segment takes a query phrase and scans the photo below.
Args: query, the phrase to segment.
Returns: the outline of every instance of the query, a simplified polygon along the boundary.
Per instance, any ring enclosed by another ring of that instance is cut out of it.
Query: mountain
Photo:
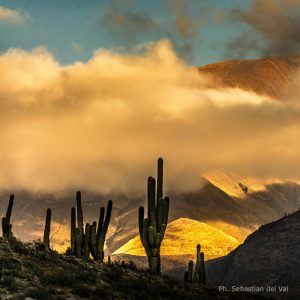
[[[207,259],[218,257],[228,254],[228,253],[239,245],[238,240],[222,231],[217,229],[212,226],[205,223],[185,218],[180,218],[169,223],[165,235],[161,248],[161,256],[184,255],[190,255],[193,257],[195,254],[196,245],[201,242],[202,249],[206,254]],[[137,235],[112,254],[126,254],[144,256],[146,255],[139,236]],[[236,228],[237,232],[238,228]]]
[[[300,205],[300,186],[295,183],[288,183],[270,182],[265,185],[256,183],[250,179],[244,180],[240,178],[231,177],[231,181],[226,180],[226,184],[224,189],[227,193],[223,192],[224,181],[215,179],[213,185],[210,181],[206,180],[200,189],[194,192],[170,194],[171,202],[169,230],[175,233],[179,226],[174,226],[172,221],[184,218],[200,222],[209,225],[218,230],[242,243],[247,236],[261,225],[275,220],[281,217],[287,212],[296,210]],[[135,243],[139,243],[139,239],[131,240],[138,234],[137,227],[137,222],[132,229],[123,230],[123,235],[127,230],[127,242],[130,241],[126,247],[122,248],[125,243],[120,245],[121,249],[118,250],[119,255],[123,249],[125,254],[129,254],[140,255],[140,252],[134,252],[129,253],[127,246],[139,248]],[[108,247],[113,250],[118,235],[118,231],[108,239]],[[126,218],[132,218],[137,220],[137,208],[134,208],[126,214]],[[236,193],[242,195],[239,197],[227,194],[230,186],[232,186]],[[180,247],[177,247],[177,254],[180,255]],[[172,254],[175,254],[173,247]],[[211,238],[206,236],[206,240]]]
[[[214,83],[224,87],[237,87],[248,91],[252,91],[259,94],[263,94],[279,100],[292,90],[294,90],[295,86],[293,82],[293,78],[299,69],[300,67],[300,56],[295,56],[293,57],[271,57],[249,60],[234,60],[215,63],[199,67],[198,68],[199,73],[211,76]]]
[[[169,217],[169,222],[182,218],[188,219],[204,223],[218,230],[242,243],[247,236],[261,225],[279,218],[283,216],[285,212],[296,210],[300,205],[300,186],[295,183],[270,183],[254,189],[250,182],[230,175],[231,181],[226,180],[225,188],[223,177],[227,175],[218,175],[219,180],[215,177],[212,184],[209,180],[203,179],[197,190],[183,193],[169,191],[171,202]],[[70,213],[71,207],[76,205],[75,196],[75,191],[68,191],[58,194],[52,194],[32,193],[24,191],[15,191],[15,202],[12,215],[13,230],[17,237],[24,241],[35,240],[43,236],[46,208],[52,207],[52,220],[51,243],[54,248],[62,252],[69,246],[70,232]],[[146,197],[145,195],[125,195],[121,193],[104,194],[82,191],[84,222],[91,222],[98,219],[99,207],[106,206],[108,200],[113,199],[113,212],[106,243],[106,253],[111,254],[124,245],[138,234],[137,214],[139,206],[144,205]],[[7,206],[9,193],[6,191],[1,194],[0,211],[4,213]],[[243,196],[238,197],[229,194],[230,186]]]
[[[289,297],[295,299],[300,299],[300,264],[299,260],[300,256],[300,209],[296,212],[286,216],[274,222],[262,226],[247,238],[243,244],[226,256],[206,262],[207,278],[209,284],[217,286],[221,285],[229,287],[236,286],[259,286],[264,287],[273,286],[277,287],[277,294],[280,296],[279,286],[289,287]],[[281,296],[286,297],[283,292]]]

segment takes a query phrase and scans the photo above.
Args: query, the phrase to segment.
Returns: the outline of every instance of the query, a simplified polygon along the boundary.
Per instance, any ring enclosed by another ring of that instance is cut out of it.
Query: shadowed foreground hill
[[[279,286],[289,286],[289,296],[293,299],[300,299],[300,264],[299,260],[300,256],[300,210],[279,220],[263,226],[247,238],[243,244],[226,256],[209,261],[206,264],[208,284],[213,285],[222,285],[230,287],[235,286],[260,286],[258,287],[277,286],[277,291]],[[282,296],[286,296],[283,292]]]
[[[61,255],[56,252],[47,252],[43,250],[43,244],[39,243],[30,243],[24,244],[13,240],[10,244],[3,242],[0,238],[0,264],[1,268],[0,279],[0,299],[7,299],[22,300],[28,297],[39,300],[86,299],[198,299],[261,299],[250,294],[242,293],[221,293],[216,289],[208,288],[193,284],[184,284],[183,282],[173,280],[167,277],[153,276],[142,270],[137,270],[135,266],[131,264],[100,264],[96,262],[86,262],[70,256]]]

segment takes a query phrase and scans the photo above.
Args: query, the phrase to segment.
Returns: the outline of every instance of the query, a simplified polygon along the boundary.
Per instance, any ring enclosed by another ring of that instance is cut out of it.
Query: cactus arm
[[[84,243],[84,257],[87,261],[89,259],[90,253],[89,243],[90,239],[90,225],[91,224],[87,223],[85,225]]]
[[[105,239],[108,228],[110,222],[112,209],[112,202],[113,201],[109,200],[107,206],[106,214],[105,217],[102,230],[101,233],[98,244],[98,255],[100,256],[100,260],[103,261],[104,251],[103,252],[104,248]]]
[[[79,230],[80,228],[80,233],[83,234],[83,214],[81,198],[81,192],[79,191],[78,190],[76,194],[77,208],[77,223]]]
[[[163,159],[161,158],[159,158],[157,164],[157,200],[158,200],[163,197]]]
[[[200,256],[201,248],[200,244],[197,244],[196,260],[195,273],[195,274],[199,274],[200,270],[200,260],[201,260]]]
[[[149,226],[148,229],[148,242],[150,247],[154,247],[155,243],[155,239],[156,233],[154,232],[154,228],[151,226]]]
[[[12,195],[14,194],[10,195],[9,205],[8,206],[6,216],[6,221],[9,225],[10,222],[12,211],[14,200],[14,195]]]
[[[154,178],[150,177],[148,179],[148,213],[149,225],[153,227],[153,228],[156,233],[156,214],[155,187],[156,183]]]
[[[146,218],[144,219],[143,232],[143,239],[142,237],[144,247],[145,249],[145,251],[148,257],[151,256],[150,246],[148,240],[148,228],[149,222],[148,218]]]
[[[184,282],[188,282],[188,273],[186,270],[184,273]]]
[[[157,216],[157,220],[156,218],[157,224],[157,232],[161,232],[161,228],[164,220],[165,210],[165,203],[163,198],[159,198],[157,201],[157,210],[156,208]]]
[[[165,197],[164,200],[164,212],[162,224],[165,224],[165,226],[168,222],[169,206],[169,201],[170,203],[169,197]]]
[[[160,245],[162,241],[162,237],[161,233],[157,233],[155,236],[154,247],[159,249],[160,247]]]
[[[46,219],[44,233],[43,242],[45,246],[46,249],[50,249],[50,236],[51,220],[51,210],[52,209],[48,208],[46,214]]]
[[[193,278],[193,261],[191,261],[193,260],[189,261],[188,266],[188,281],[191,282],[192,282]]]
[[[77,226],[75,233],[75,255],[77,258],[81,258],[82,246],[80,231],[80,230]]]
[[[90,245],[91,253],[94,259],[94,260],[98,260],[98,251],[97,244],[96,229],[97,225],[96,222],[93,222],[92,226],[90,226]]]
[[[71,210],[71,251],[74,255],[75,253],[75,236],[76,232],[75,234],[76,228],[76,212],[75,207],[72,207]]]
[[[199,275],[200,279],[200,283],[204,285],[206,285],[206,276],[205,267],[204,258],[204,254],[202,251],[200,254],[200,273]]]
[[[6,216],[2,218],[2,228],[3,236],[4,240],[10,239],[12,236],[12,226],[10,223],[10,222],[12,211],[14,200],[14,195],[10,195],[10,198],[6,214]]]
[[[139,233],[140,239],[143,245],[144,245],[143,237],[143,233],[144,219],[144,207],[140,206],[142,207],[139,207],[138,222],[139,222],[138,226],[139,224]]]
[[[97,236],[97,241],[99,241],[102,229],[103,229],[103,224],[105,212],[105,208],[103,207],[100,208],[99,218],[97,231],[96,238]]]
[[[2,230],[3,234],[2,235],[5,241],[8,237],[9,233],[8,234],[9,228],[7,222],[7,221],[6,217],[3,217],[2,220]]]

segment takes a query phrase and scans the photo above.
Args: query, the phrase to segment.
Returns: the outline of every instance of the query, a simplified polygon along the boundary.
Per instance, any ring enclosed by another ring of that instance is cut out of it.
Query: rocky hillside
[[[253,299],[261,299],[245,293],[228,293],[220,292],[216,289],[193,284],[188,284],[165,277],[153,276],[143,270],[139,270],[132,264],[121,264],[117,263],[109,264],[102,264],[95,262],[89,262],[77,259],[70,256],[61,255],[56,252],[46,252],[41,243],[29,243],[25,244],[15,241],[9,243],[3,242],[0,238],[0,264],[1,268],[0,279],[0,298],[4,300],[7,299],[16,300],[33,299],[40,300],[103,299],[192,299]]]
[[[244,243],[225,257],[220,258],[209,261],[206,264],[208,282],[212,285],[223,285],[228,287],[235,286],[261,286],[265,287],[272,286],[277,286],[277,294],[280,295],[279,286],[289,287],[289,295],[295,299],[300,299],[300,265],[299,261],[300,255],[300,210],[294,213],[261,227],[247,238]]]
[[[197,68],[201,74],[211,75],[215,83],[225,87],[237,87],[260,94],[264,94],[277,99],[282,99],[283,96],[295,88],[293,81],[295,73],[299,70],[300,64],[300,56],[293,57],[269,57],[260,59],[246,60],[234,60],[215,63]]]

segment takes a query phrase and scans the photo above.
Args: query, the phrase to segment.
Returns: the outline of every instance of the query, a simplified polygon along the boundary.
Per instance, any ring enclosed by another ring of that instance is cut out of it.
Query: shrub
[[[20,261],[12,257],[2,256],[0,258],[0,269],[1,271],[0,276],[7,275],[17,276],[21,270],[22,266]]]
[[[65,299],[64,297],[55,295],[55,290],[54,290],[50,288],[41,287],[31,290],[27,293],[26,293],[25,297],[29,297],[38,300],[61,300]]]
[[[48,285],[55,285],[63,287],[72,286],[75,281],[76,278],[74,273],[69,271],[69,270],[58,269],[56,270],[48,270],[43,273],[40,279],[41,283]]]
[[[86,284],[77,284],[75,285],[74,285],[72,289],[72,293],[73,293],[80,296],[85,297],[91,298],[90,297],[92,293],[92,289]]]
[[[109,292],[102,288],[96,288],[92,293],[90,299],[93,300],[106,299],[110,299],[109,294]]]

